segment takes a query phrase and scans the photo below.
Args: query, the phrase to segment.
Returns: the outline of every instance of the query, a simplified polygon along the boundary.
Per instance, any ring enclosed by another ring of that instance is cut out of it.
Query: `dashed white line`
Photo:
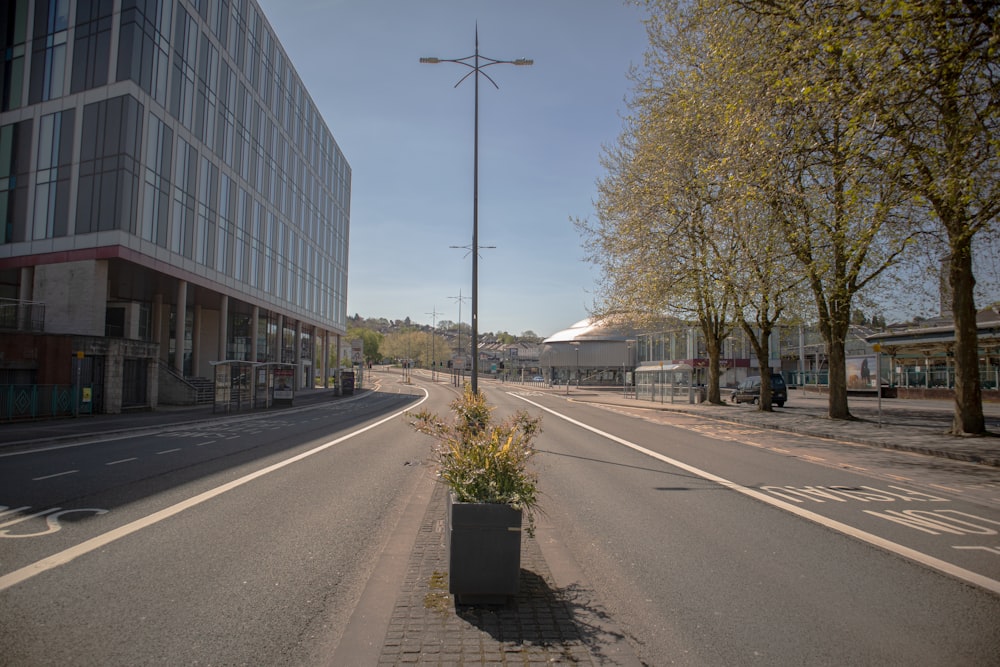
[[[161,455],[181,451],[181,448],[172,448],[174,449],[170,449],[157,452],[157,455]]]
[[[202,446],[212,444],[216,442],[216,440],[210,440],[208,441],[195,443],[195,446]]]
[[[928,483],[928,486],[938,488],[943,490],[957,493],[961,493],[961,490],[934,483]]]
[[[138,460],[138,457],[132,457],[124,459],[118,460],[105,463],[106,466],[110,466],[128,462]]]
[[[32,481],[40,481],[53,478],[76,473],[80,471],[77,470],[69,470],[61,472],[44,476],[37,477],[32,479]]]

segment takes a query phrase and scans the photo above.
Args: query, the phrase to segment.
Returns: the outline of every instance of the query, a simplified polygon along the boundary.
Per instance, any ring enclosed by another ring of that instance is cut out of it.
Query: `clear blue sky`
[[[258,0],[266,16],[353,170],[348,314],[425,322],[459,319],[458,294],[471,295],[471,256],[450,246],[471,246],[473,185],[473,80],[452,87],[469,70],[457,64],[420,65],[420,56],[459,58],[473,54],[477,21],[481,55],[499,59],[532,58],[533,67],[496,66],[486,69],[501,89],[480,78],[480,125],[479,240],[483,248],[479,265],[479,330],[550,335],[588,316],[598,271],[588,262],[571,218],[592,218],[602,145],[613,143],[621,131],[631,65],[641,65],[646,45],[643,9],[615,0]],[[470,322],[471,303],[463,302],[461,321]]]

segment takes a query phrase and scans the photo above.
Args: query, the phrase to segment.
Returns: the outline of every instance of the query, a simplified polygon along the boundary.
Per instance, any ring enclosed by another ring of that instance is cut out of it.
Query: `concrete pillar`
[[[192,335],[192,351],[191,374],[194,376],[201,376],[200,362],[202,315],[202,309],[201,304],[194,304]]]
[[[169,363],[169,352],[170,326],[169,313],[170,305],[164,302],[163,294],[157,294],[154,298],[154,313],[159,322],[154,327],[160,348],[159,358],[163,363]]]
[[[258,355],[259,321],[259,306],[253,306],[252,310],[251,333],[251,361],[255,362],[259,361]]]
[[[321,345],[322,349],[321,356],[321,369],[323,380],[323,387],[329,389],[329,330],[322,330],[322,341]]]
[[[17,323],[18,330],[23,331],[33,330],[32,321],[32,316],[33,308],[30,304],[26,303],[32,300],[34,289],[33,281],[34,279],[34,272],[33,267],[22,267],[20,271],[20,280],[18,290],[18,298],[21,303],[18,308]]]
[[[305,376],[305,366],[302,354],[302,325],[301,321],[297,321],[295,329],[293,358],[299,379],[299,383],[298,388],[305,388],[307,384]]]
[[[279,362],[284,362],[283,350],[284,338],[283,334],[284,332],[284,316],[280,314],[277,317],[276,346],[275,345],[276,356],[274,361]]]
[[[336,334],[335,338],[336,348],[334,365],[335,381],[338,395],[340,395],[340,390],[341,386],[340,379],[340,358],[341,338],[340,334]]]
[[[175,347],[173,367],[179,373],[183,374],[184,344],[184,339],[186,324],[187,292],[187,281],[182,280],[178,281],[176,304],[175,325]]]
[[[229,299],[227,295],[220,295],[220,302],[218,352],[217,356],[220,361],[227,359],[228,339],[228,301]]]

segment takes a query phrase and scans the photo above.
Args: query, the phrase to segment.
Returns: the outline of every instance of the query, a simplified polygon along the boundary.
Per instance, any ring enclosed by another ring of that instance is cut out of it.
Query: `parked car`
[[[532,383],[533,382],[544,382],[544,377],[539,375],[540,376],[535,376],[531,378]]]
[[[735,403],[747,403],[758,404],[760,400],[760,394],[761,376],[748,376],[736,387],[731,396],[731,401]],[[781,408],[787,400],[787,388],[783,378],[780,374],[774,373],[770,375],[771,383],[771,403]]]

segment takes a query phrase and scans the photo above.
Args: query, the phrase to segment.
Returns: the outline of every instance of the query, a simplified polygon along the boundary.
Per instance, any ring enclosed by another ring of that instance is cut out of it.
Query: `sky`
[[[630,67],[641,65],[646,47],[645,9],[617,0],[258,0],[268,22],[352,168],[348,313],[431,324],[444,320],[470,322],[472,282],[474,87],[472,77],[454,87],[470,69],[454,63],[419,64],[420,56],[456,59],[474,55],[477,25],[480,55],[500,60],[534,59],[533,67],[498,64],[484,70],[500,87],[479,78],[479,239],[480,249],[478,309],[479,332],[535,333],[545,338],[587,317],[594,302],[599,269],[588,261],[573,219],[593,219],[603,147],[617,142],[631,89]]]

